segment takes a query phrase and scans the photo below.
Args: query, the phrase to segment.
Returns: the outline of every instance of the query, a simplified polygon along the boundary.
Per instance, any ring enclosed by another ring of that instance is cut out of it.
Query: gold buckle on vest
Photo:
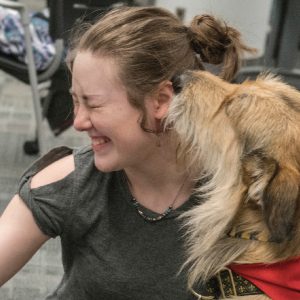
[[[197,297],[196,300],[213,300],[216,298],[213,296],[204,296],[199,294],[191,287],[189,288],[192,294],[196,297]]]
[[[233,276],[231,269],[224,267],[216,276],[216,277],[218,281],[219,286],[222,297],[226,299],[227,298],[224,287],[225,288],[226,288],[223,284],[221,276],[221,272],[228,272],[229,277],[230,279],[230,283],[232,287],[233,295],[228,296],[230,297],[233,296],[237,296],[237,293]]]
[[[196,297],[197,297],[196,300],[213,300],[214,298],[214,296],[204,296],[199,294],[192,288],[190,288],[191,293]]]

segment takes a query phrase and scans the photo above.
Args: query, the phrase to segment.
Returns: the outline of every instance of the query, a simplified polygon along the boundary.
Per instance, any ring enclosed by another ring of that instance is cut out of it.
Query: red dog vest
[[[300,257],[282,262],[275,263],[271,264],[264,264],[260,263],[252,264],[233,264],[229,266],[232,271],[247,279],[255,285],[273,300],[293,300],[300,299]]]

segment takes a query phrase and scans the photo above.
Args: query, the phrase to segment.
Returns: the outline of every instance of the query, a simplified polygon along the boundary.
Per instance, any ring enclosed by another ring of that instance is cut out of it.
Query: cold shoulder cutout
[[[78,188],[78,182],[81,176],[77,170],[82,168],[80,166],[82,158],[89,150],[88,146],[76,149],[71,149],[67,147],[59,147],[52,150],[44,156],[36,161],[26,170],[21,178],[18,189],[18,194],[32,212],[35,220],[42,232],[51,237],[55,237],[64,233],[72,217],[74,195],[80,194],[76,189]],[[89,165],[93,165],[92,156],[89,155],[90,161]],[[55,175],[56,170],[61,173]],[[65,170],[60,169],[65,166]],[[48,175],[48,178],[42,177]],[[82,175],[84,177],[84,169]],[[87,163],[85,169],[88,167]]]
[[[31,184],[31,189],[37,188],[42,186],[45,185],[53,183],[57,181],[61,180],[74,171],[75,167],[74,162],[74,158],[73,154],[64,157],[52,163],[48,166],[47,166],[32,177]]]

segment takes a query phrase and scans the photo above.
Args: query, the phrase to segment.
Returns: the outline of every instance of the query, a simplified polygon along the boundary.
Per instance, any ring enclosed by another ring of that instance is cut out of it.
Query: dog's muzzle
[[[185,75],[177,75],[173,76],[171,80],[174,92],[176,95],[180,93],[182,91],[183,85],[183,76]]]
[[[185,73],[174,75],[171,79],[172,84],[175,95],[177,95],[182,92],[183,87],[189,84],[194,78],[194,71],[192,70],[187,70],[183,72]]]

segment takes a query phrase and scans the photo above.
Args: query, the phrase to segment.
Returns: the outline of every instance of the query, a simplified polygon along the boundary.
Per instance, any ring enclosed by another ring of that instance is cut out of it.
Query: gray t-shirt
[[[19,190],[20,195],[32,212],[35,220],[42,232],[52,237],[61,236],[64,275],[61,283],[49,299],[78,300],[100,299],[107,300],[190,300],[195,299],[186,289],[186,274],[179,271],[184,259],[183,231],[181,221],[176,218],[180,213],[196,203],[192,197],[179,208],[165,218],[158,222],[150,223],[144,220],[137,212],[131,201],[131,195],[123,175],[122,171],[103,173],[96,169],[94,165],[93,153],[89,146],[73,150],[65,147],[60,147],[53,150],[32,165],[25,173],[21,179]],[[33,175],[51,163],[73,152],[75,163],[75,170],[62,180],[34,189],[30,189],[30,180]],[[148,214],[156,214],[147,210]]]

